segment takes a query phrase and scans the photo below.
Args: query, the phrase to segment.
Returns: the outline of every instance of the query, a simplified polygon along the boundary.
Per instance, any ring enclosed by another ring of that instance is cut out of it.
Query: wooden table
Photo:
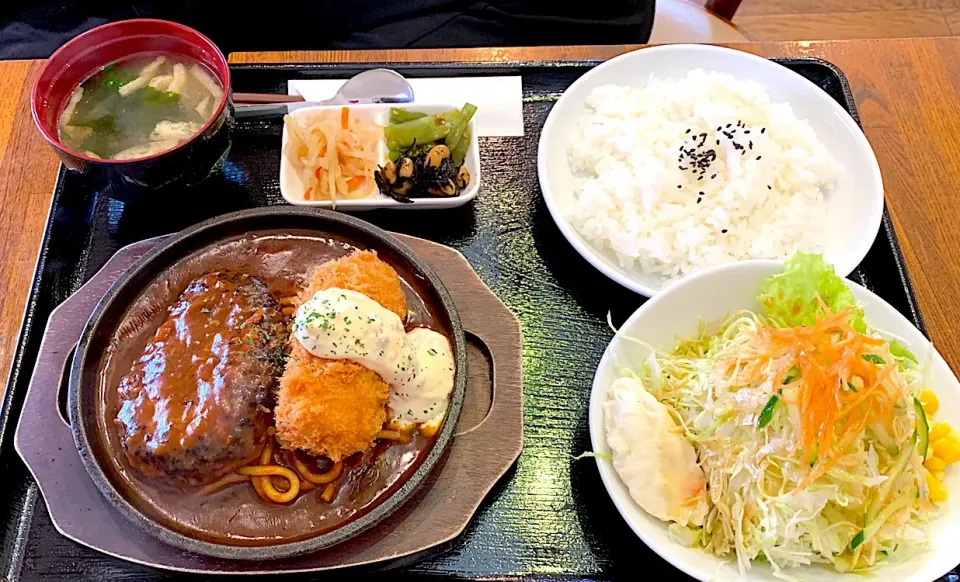
[[[960,38],[936,38],[862,41],[751,43],[731,46],[765,56],[818,56],[839,65],[847,74],[857,101],[866,134],[879,159],[887,196],[921,308],[933,340],[955,371],[960,369],[960,335],[951,332],[960,310],[960,231],[953,221],[960,213]],[[57,160],[35,129],[30,114],[30,88],[42,61],[0,62],[0,304],[0,378],[9,373],[57,171]],[[482,61],[606,59],[636,47],[612,46],[426,50],[241,53],[230,55],[233,63],[330,62]]]

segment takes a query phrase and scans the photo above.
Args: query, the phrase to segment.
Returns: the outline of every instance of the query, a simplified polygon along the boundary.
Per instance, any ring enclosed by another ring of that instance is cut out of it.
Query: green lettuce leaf
[[[766,279],[762,284],[757,299],[766,311],[766,316],[780,327],[794,327],[814,324],[822,309],[818,300],[818,296],[831,311],[835,312],[847,306],[853,306],[851,313],[851,324],[857,331],[862,332],[866,329],[861,308],[857,307],[853,293],[836,273],[831,265],[825,261],[821,255],[798,252],[785,265],[784,272]]]
[[[913,368],[918,367],[919,363],[915,355],[905,346],[897,340],[895,339],[890,342],[889,347],[891,354],[898,360],[898,366],[901,371],[908,368]]]

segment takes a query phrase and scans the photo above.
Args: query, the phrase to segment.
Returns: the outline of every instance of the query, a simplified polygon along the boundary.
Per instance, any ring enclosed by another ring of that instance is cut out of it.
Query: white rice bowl
[[[712,265],[747,259],[787,259],[797,251],[825,252],[828,197],[843,169],[818,138],[808,121],[796,117],[789,103],[775,103],[761,84],[727,74],[697,69],[677,78],[661,78],[651,75],[645,88],[602,84],[592,90],[568,143],[568,159],[575,178],[573,203],[564,216],[588,244],[613,252],[620,267],[670,282]]]

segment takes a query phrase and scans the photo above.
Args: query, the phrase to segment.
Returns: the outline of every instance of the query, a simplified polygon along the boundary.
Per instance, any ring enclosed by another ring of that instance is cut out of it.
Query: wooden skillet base
[[[79,543],[121,559],[165,569],[203,573],[270,573],[315,571],[417,557],[452,540],[463,531],[484,497],[515,461],[522,448],[522,401],[521,334],[519,321],[480,279],[458,250],[406,235],[396,235],[434,267],[456,304],[467,336],[469,377],[466,397],[454,440],[447,454],[416,494],[389,517],[370,530],[337,546],[298,558],[264,562],[232,561],[197,555],[165,545],[127,522],[101,495],[87,475],[72,440],[72,433],[57,412],[57,390],[42,388],[61,376],[63,363],[93,307],[119,275],[164,238],[149,239],[123,248],[86,284],[51,314],[44,343],[36,369],[17,430],[16,448],[38,482],[53,523],[61,533]]]

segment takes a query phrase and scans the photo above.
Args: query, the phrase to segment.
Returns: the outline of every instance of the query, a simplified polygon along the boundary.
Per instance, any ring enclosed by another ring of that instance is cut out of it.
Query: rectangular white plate
[[[469,185],[458,196],[443,198],[416,198],[410,203],[401,203],[376,191],[369,198],[350,200],[338,200],[335,204],[328,200],[307,200],[303,197],[304,187],[297,172],[286,156],[281,155],[280,174],[280,191],[285,200],[291,204],[332,208],[340,210],[368,210],[380,208],[390,208],[408,210],[450,208],[460,206],[472,200],[477,195],[481,178],[479,154],[479,143],[474,120],[470,120],[469,127],[471,141],[464,163],[471,177]],[[389,111],[391,107],[398,107],[411,111],[433,114],[445,112],[463,105],[428,105],[416,104],[404,105],[371,104],[349,106],[352,112],[386,127],[389,121]],[[331,109],[340,110],[342,105],[330,106],[306,107],[296,111],[292,114],[295,118],[313,111]],[[386,143],[384,139],[381,143],[381,164],[386,162]],[[286,126],[283,131],[281,150],[283,152],[288,141]]]

